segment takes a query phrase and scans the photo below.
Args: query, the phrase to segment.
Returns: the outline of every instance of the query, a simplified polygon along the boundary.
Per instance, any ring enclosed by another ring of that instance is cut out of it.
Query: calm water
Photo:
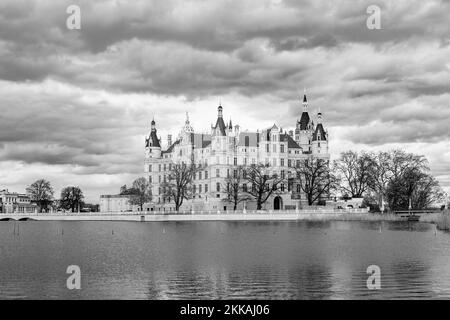
[[[223,299],[228,298],[283,299],[450,298],[450,234],[434,230],[434,225],[416,223],[358,222],[235,222],[153,223],[111,222],[35,222],[0,222],[0,298],[65,299]],[[374,263],[381,268],[381,291],[369,291],[366,287],[366,268]],[[82,275],[81,290],[67,290],[66,285],[68,265],[80,265]],[[14,235],[14,228],[19,229],[19,235]]]

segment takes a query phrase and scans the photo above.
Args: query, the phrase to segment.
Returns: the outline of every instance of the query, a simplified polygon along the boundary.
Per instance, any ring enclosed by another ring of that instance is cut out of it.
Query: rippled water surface
[[[127,222],[0,222],[0,298],[65,299],[231,299],[248,298],[261,299],[432,298],[450,298],[450,234],[435,230],[435,225],[416,223],[359,222],[171,222],[140,223]],[[366,288],[366,267],[377,264],[381,269],[381,289],[374,291]],[[81,290],[68,290],[66,286],[66,270],[69,265],[78,265],[81,269]]]

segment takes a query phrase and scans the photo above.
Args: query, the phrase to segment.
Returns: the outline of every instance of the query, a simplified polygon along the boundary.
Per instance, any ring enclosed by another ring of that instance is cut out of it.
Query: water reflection
[[[419,223],[357,222],[292,222],[187,222],[167,223],[61,222],[21,222],[19,236],[13,234],[13,225],[9,222],[0,222],[0,284],[0,298],[101,299],[266,299],[423,298],[450,297],[450,234],[441,232],[435,236],[433,226]],[[66,277],[65,270],[69,264],[79,265],[82,270],[82,291],[68,291],[65,286]],[[366,268],[373,264],[380,266],[382,274],[382,289],[378,291],[368,290]]]

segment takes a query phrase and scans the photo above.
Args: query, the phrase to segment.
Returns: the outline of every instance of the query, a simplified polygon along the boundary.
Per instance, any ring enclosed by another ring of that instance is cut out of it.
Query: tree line
[[[98,206],[85,203],[84,200],[84,195],[79,186],[70,186],[66,187],[61,190],[59,199],[55,199],[54,194],[54,190],[50,182],[44,179],[39,179],[27,187],[26,191],[32,202],[36,203],[39,212],[47,211],[51,208],[58,210],[60,209],[75,212],[87,208],[91,211],[98,211]]]
[[[241,202],[254,201],[258,210],[262,209],[265,203],[273,196],[287,192],[303,197],[308,205],[325,204],[327,200],[338,197],[347,198],[364,198],[363,204],[377,211],[384,205],[389,210],[407,210],[410,206],[414,209],[425,209],[445,199],[445,194],[437,181],[431,174],[427,159],[423,156],[409,153],[399,149],[385,152],[364,152],[346,151],[341,153],[338,159],[332,161],[315,158],[310,155],[284,170],[275,170],[268,164],[256,164],[245,166],[233,166],[220,185],[220,193],[226,194],[222,200],[232,204],[235,211]],[[191,199],[196,195],[195,182],[196,173],[206,168],[195,164],[176,163],[171,165],[164,182],[160,184],[163,203],[173,203],[177,212],[185,201]],[[120,194],[128,196],[130,204],[138,206],[142,212],[144,204],[153,201],[151,186],[147,178],[142,177],[135,180],[130,188],[125,185],[121,187]],[[46,210],[53,201],[54,192],[48,181],[41,179],[28,186],[27,192],[33,201],[38,205],[40,210]],[[84,205],[84,195],[79,187],[71,186],[62,189],[57,207],[74,212]]]
[[[257,164],[245,166],[234,166],[220,187],[220,191],[226,195],[223,200],[232,204],[235,211],[240,202],[255,201],[259,211],[270,197],[288,191],[298,194],[302,194],[308,205],[319,204],[325,204],[325,200],[338,197],[347,198],[364,198],[363,205],[372,207],[377,212],[384,204],[387,210],[407,210],[411,204],[412,209],[425,209],[445,199],[445,195],[438,182],[431,174],[427,159],[423,156],[410,153],[398,149],[385,152],[360,152],[350,151],[342,152],[339,158],[331,162],[324,159],[320,159],[309,156],[283,171],[274,171],[269,164]],[[161,184],[162,194],[164,202],[173,202],[177,212],[185,200],[193,198],[195,194],[194,179],[197,172],[205,169],[193,164],[173,164],[165,182]]]

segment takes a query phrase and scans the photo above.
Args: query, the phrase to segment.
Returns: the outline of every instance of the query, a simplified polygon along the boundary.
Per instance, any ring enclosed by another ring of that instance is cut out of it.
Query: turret
[[[153,119],[151,123],[151,130],[149,135],[147,139],[146,137],[145,143],[146,153],[146,157],[151,158],[160,158],[161,156],[161,147],[160,140],[157,136],[156,123],[154,119]]]
[[[219,105],[218,110],[218,114],[216,124],[213,128],[213,135],[218,136],[226,136],[226,126],[223,119],[223,109],[221,105]]]
[[[295,133],[295,141],[301,146],[304,151],[310,151],[311,147],[310,145],[313,133],[313,129],[310,117],[308,111],[308,101],[305,93],[304,92],[302,103],[303,107],[303,111],[300,119],[297,123]]]
[[[312,140],[312,153],[315,155],[320,156],[324,155],[322,156],[328,155],[328,135],[326,131],[324,129],[322,122],[322,114],[319,108],[319,111],[317,115],[317,125],[315,128]]]

